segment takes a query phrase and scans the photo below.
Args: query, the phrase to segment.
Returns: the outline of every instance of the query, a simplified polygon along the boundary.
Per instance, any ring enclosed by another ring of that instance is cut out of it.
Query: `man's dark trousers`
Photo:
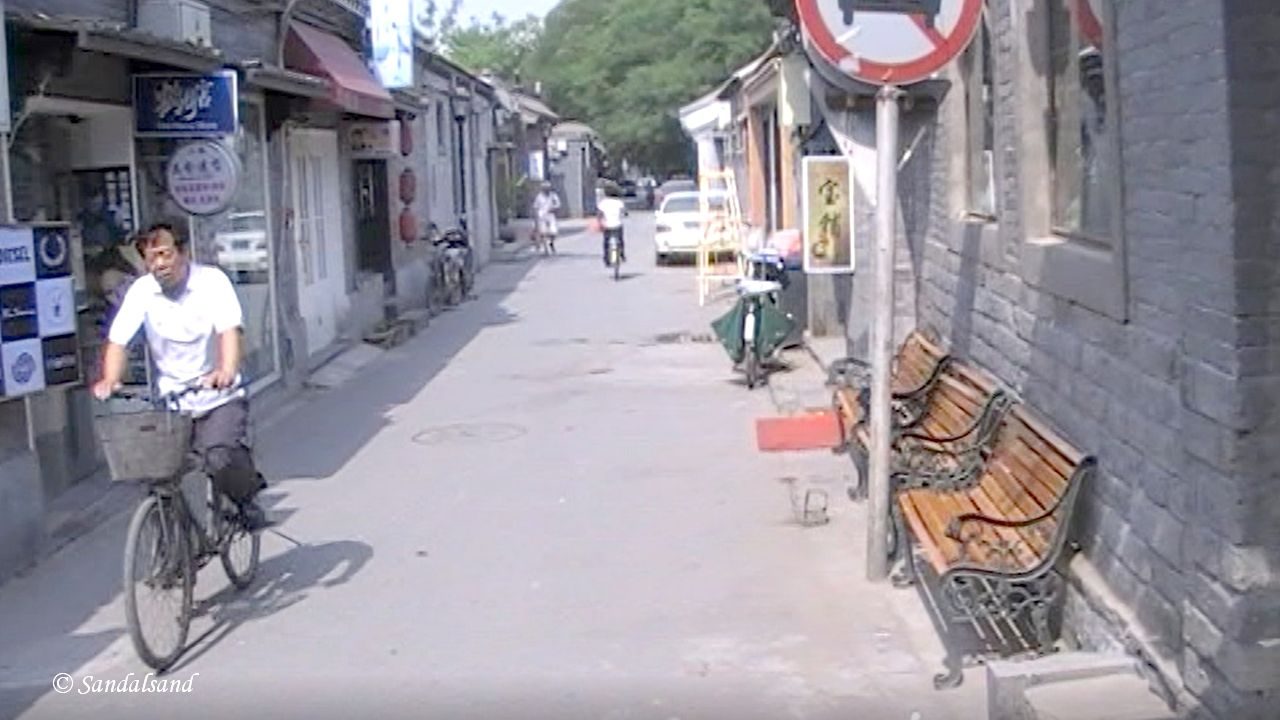
[[[261,488],[262,482],[254,464],[248,441],[248,425],[249,409],[247,399],[237,398],[194,420],[192,450],[203,461],[203,469],[211,478],[216,488],[238,503],[243,503],[253,498]]]

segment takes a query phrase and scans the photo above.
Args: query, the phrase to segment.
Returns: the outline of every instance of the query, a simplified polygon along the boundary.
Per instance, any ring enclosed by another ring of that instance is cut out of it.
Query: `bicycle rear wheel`
[[[251,585],[259,566],[261,537],[259,532],[251,532],[245,529],[238,513],[226,497],[220,497],[221,522],[226,535],[221,542],[220,554],[223,567],[230,582],[238,589],[243,590]]]
[[[193,591],[195,575],[187,533],[175,502],[152,494],[139,505],[130,523],[125,546],[124,575],[125,612],[127,625],[135,650],[142,661],[157,671],[162,671],[172,665],[183,652],[191,618]]]

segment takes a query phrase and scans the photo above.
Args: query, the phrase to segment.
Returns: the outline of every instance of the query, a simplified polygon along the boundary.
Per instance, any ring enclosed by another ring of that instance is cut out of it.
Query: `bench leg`
[[[892,512],[893,516],[891,525],[894,536],[892,547],[900,568],[890,579],[895,588],[905,588],[914,585],[917,580],[914,558],[904,517],[899,506],[894,502]]]
[[[1053,652],[1054,642],[1050,621],[1052,612],[1060,597],[1062,588],[1062,580],[1056,570],[1051,572],[1040,581],[1043,585],[1042,590],[1029,609],[1030,616],[1036,636],[1039,653],[1043,655]]]
[[[848,492],[850,499],[856,502],[867,498],[868,490],[868,456],[864,453],[860,452],[858,448],[854,447],[854,441],[849,442],[849,455],[854,465],[857,478],[856,485],[850,486]]]
[[[953,689],[960,686],[964,680],[962,659],[959,654],[949,649],[944,661],[946,672],[935,674],[933,681],[935,690]]]

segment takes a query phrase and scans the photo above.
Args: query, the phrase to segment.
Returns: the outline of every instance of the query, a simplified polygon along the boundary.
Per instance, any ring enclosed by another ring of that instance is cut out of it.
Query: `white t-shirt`
[[[614,229],[622,227],[623,223],[623,219],[626,213],[625,203],[619,199],[611,197],[607,197],[599,201],[597,205],[598,210],[603,217],[603,227],[610,229]]]
[[[233,286],[226,274],[218,268],[192,262],[186,289],[176,300],[166,297],[154,275],[148,274],[138,279],[131,285],[111,326],[108,338],[112,344],[127,345],[143,326],[159,376],[157,386],[161,394],[179,392],[189,383],[211,372],[214,368],[217,334],[242,326],[242,309]],[[234,392],[203,390],[185,396],[181,402],[181,410],[197,415],[204,414],[245,393],[242,388]]]
[[[541,218],[553,213],[560,208],[560,203],[558,195],[553,192],[544,192],[539,194],[535,197],[534,204],[535,214]]]

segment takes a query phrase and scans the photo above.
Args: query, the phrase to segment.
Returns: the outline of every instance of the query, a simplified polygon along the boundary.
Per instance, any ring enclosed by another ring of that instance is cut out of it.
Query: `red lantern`
[[[416,197],[416,174],[412,168],[407,168],[402,171],[399,180],[399,196],[402,202],[407,205],[413,203]]]
[[[413,243],[417,236],[417,224],[415,215],[407,207],[402,210],[399,219],[399,226],[401,239],[406,244]]]
[[[406,157],[412,154],[413,150],[413,138],[412,125],[410,120],[403,117],[400,121],[400,136],[401,154]]]

